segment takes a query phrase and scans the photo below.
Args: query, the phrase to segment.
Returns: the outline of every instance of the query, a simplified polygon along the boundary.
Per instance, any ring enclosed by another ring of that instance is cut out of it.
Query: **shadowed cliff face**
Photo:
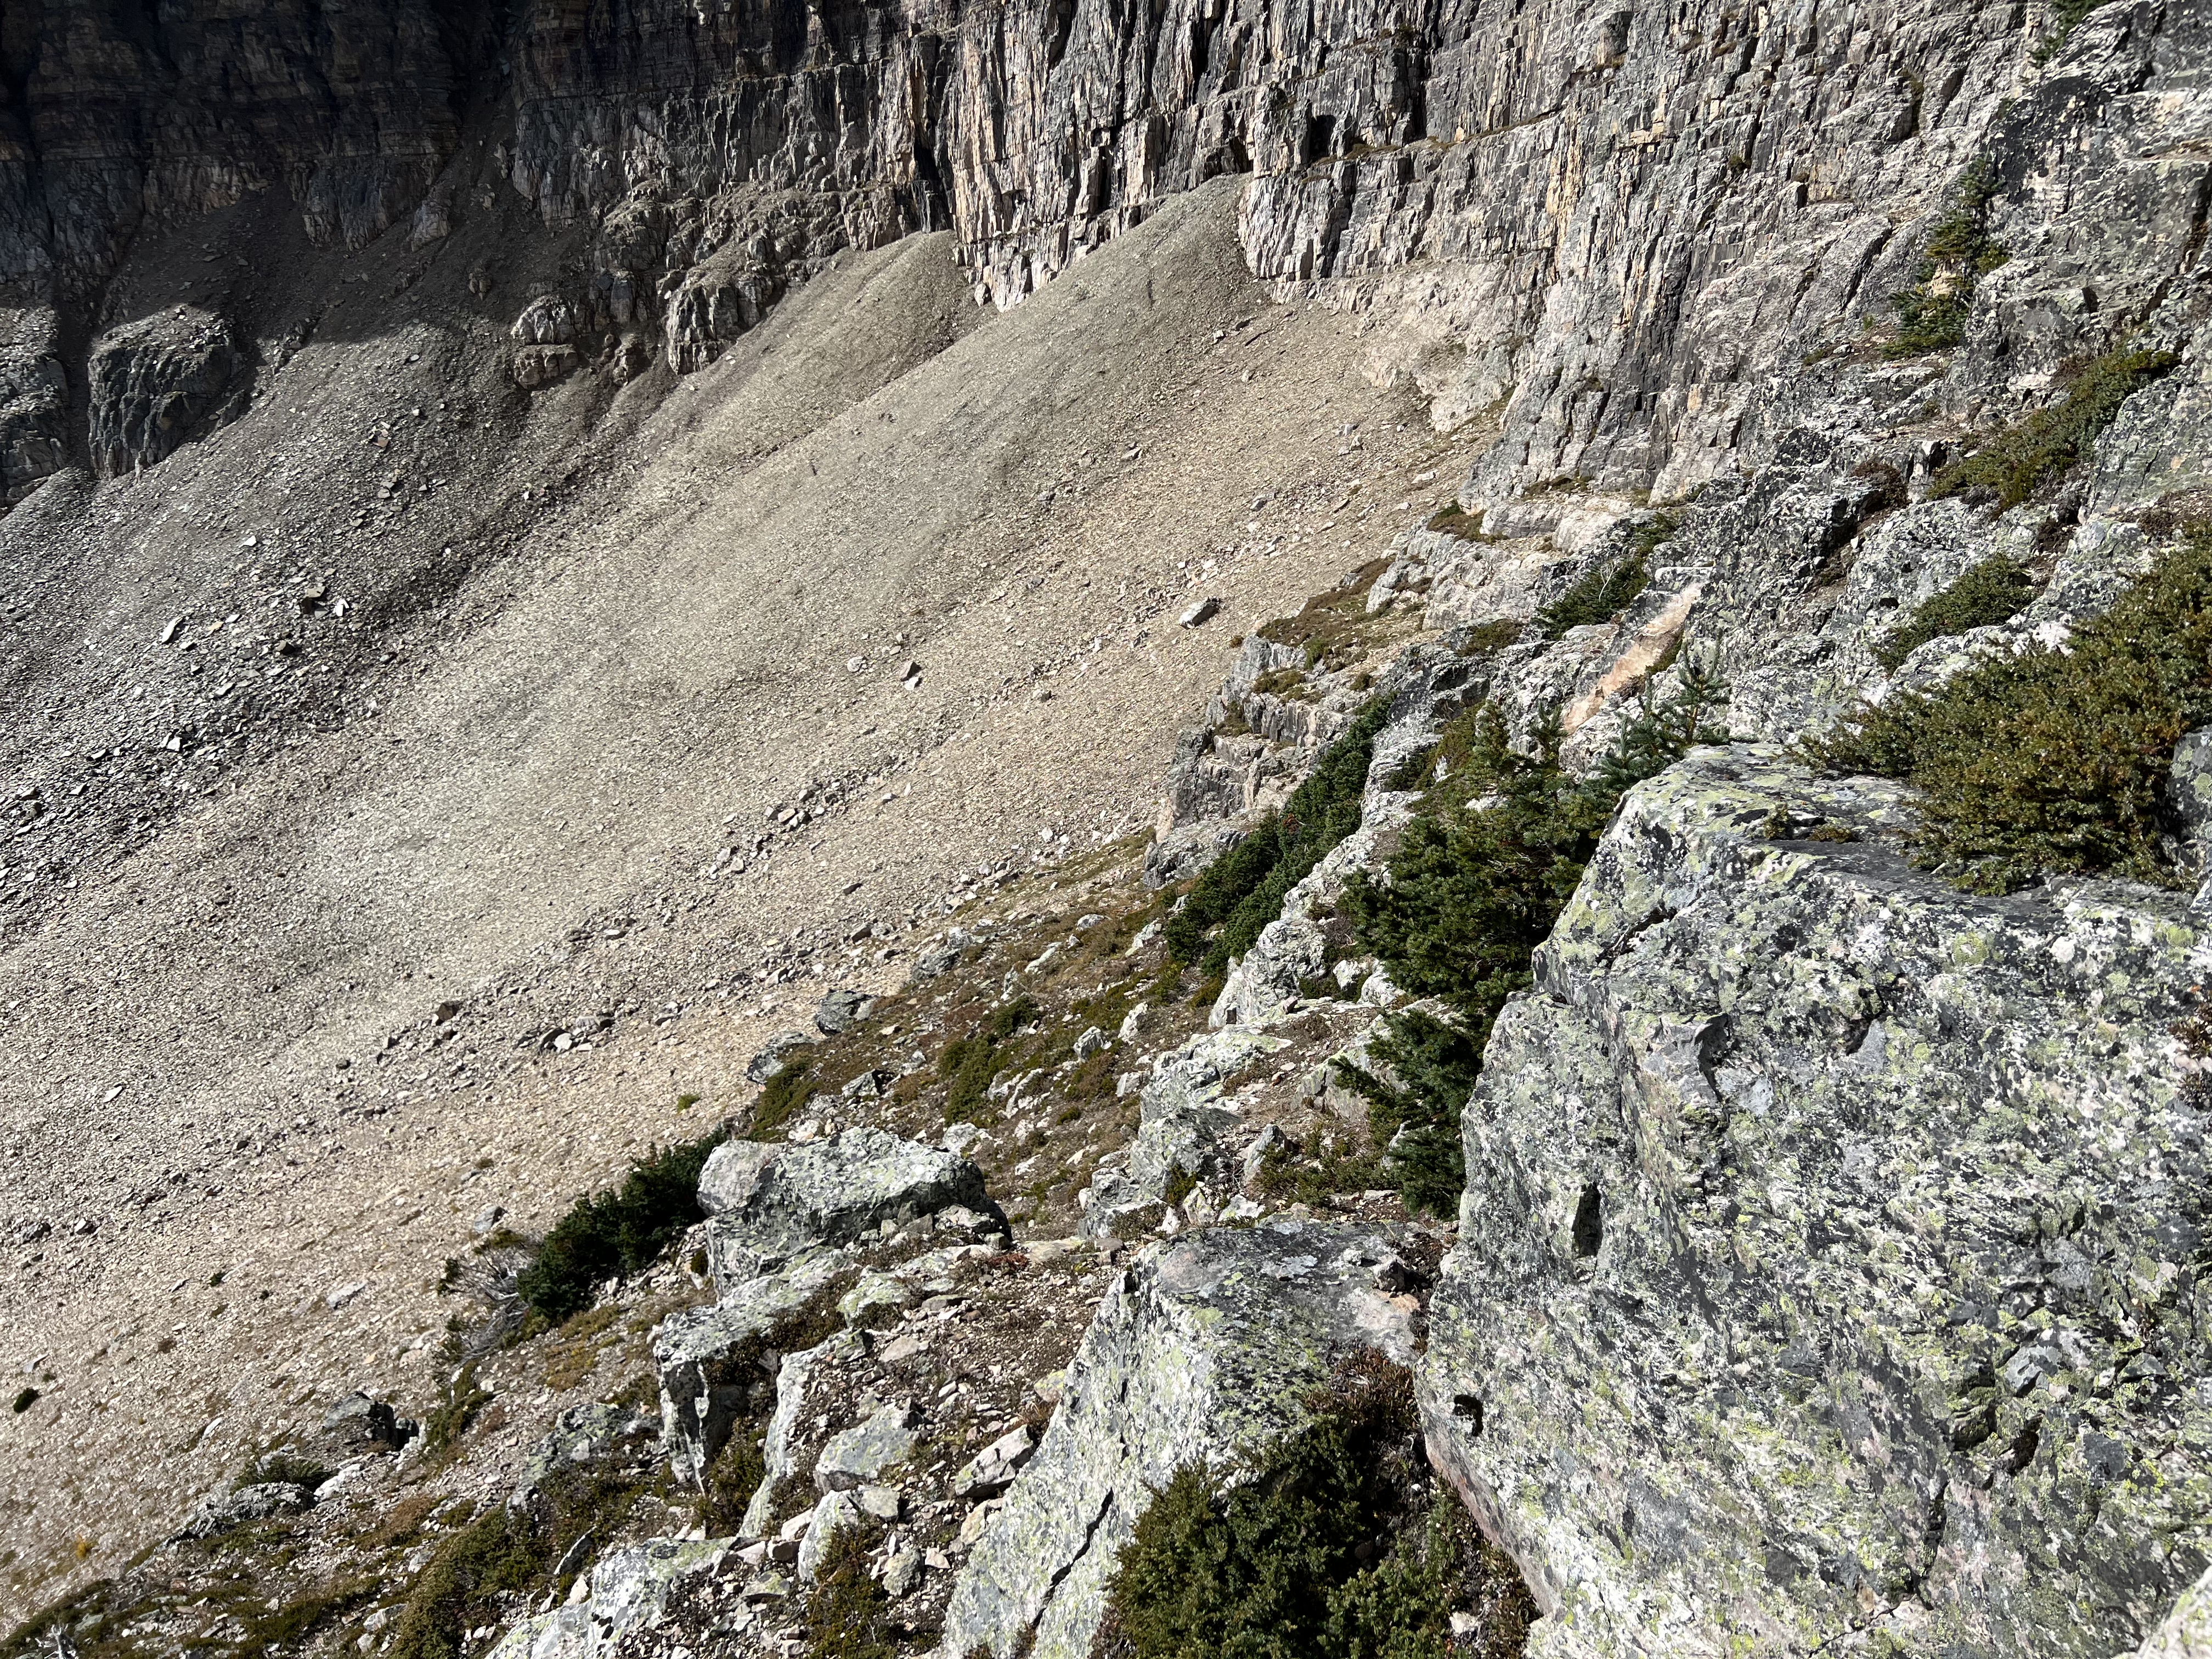
[[[623,380],[658,355],[679,374],[702,368],[829,258],[924,229],[953,229],[978,299],[1010,305],[1170,198],[1222,173],[1251,173],[1239,230],[1254,274],[1377,313],[1376,371],[1418,382],[1441,427],[1487,415],[1502,435],[1463,495],[1528,531],[1555,527],[1559,507],[1519,500],[1537,487],[1674,497],[1768,452],[1804,411],[1772,388],[1822,343],[1886,316],[1972,162],[1992,167],[1991,237],[2001,244],[2052,221],[2142,224],[2133,301],[2186,264],[2191,230],[2067,176],[2141,152],[2131,101],[2147,80],[2194,74],[2189,5],[2118,8],[2096,50],[2039,71],[2017,10],[1972,0],[1875,0],[1770,18],[1712,0],[1653,11],[1339,3],[1279,14],[1251,0],[1175,0],[1162,8],[1045,0],[994,7],[630,3],[387,8],[331,14],[278,5],[246,22],[203,7],[11,7],[0,105],[0,280],[34,310],[0,368],[1,491],[17,496],[75,443],[45,386],[114,323],[97,297],[139,226],[281,189],[310,244],[351,247],[404,221],[422,243],[509,199],[526,203],[562,254],[558,277],[515,303],[519,382],[538,387],[596,361]],[[1957,376],[1924,393],[1954,416],[2104,349],[2145,307],[2082,300],[2075,272],[1999,318],[2002,384]]]

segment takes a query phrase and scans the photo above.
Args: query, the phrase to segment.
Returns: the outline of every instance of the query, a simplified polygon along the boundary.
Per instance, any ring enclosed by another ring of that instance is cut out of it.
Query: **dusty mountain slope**
[[[730,986],[780,934],[902,919],[961,868],[1035,852],[1044,828],[1081,845],[1145,822],[1176,722],[1200,702],[1237,619],[1279,611],[1375,550],[1437,495],[1378,471],[1459,473],[1464,460],[1361,378],[1356,320],[1266,302],[1232,240],[1233,187],[1193,196],[1013,313],[976,313],[941,236],[844,259],[680,390],[650,374],[599,410],[557,389],[494,434],[453,417],[496,397],[466,320],[433,316],[358,339],[310,341],[242,420],[136,477],[46,489],[0,524],[10,594],[33,619],[13,662],[9,775],[37,791],[44,828],[16,840],[4,966],[9,1129],[7,1351],[56,1378],[57,1417],[9,1425],[8,1539],[24,1595],[88,1538],[88,1571],[149,1537],[258,1430],[356,1382],[422,1393],[441,1310],[427,1289],[483,1204],[542,1220],[648,1139],[683,1129],[678,1091],[720,1101],[757,1036],[793,1017]],[[424,504],[372,543],[345,523],[394,470]],[[755,854],[772,808],[865,776],[840,807]],[[517,1046],[603,1009],[620,1016],[587,1055]],[[229,742],[217,687],[271,688]],[[1203,592],[1226,599],[1220,620],[1186,631],[1176,614]],[[413,425],[438,434],[438,456],[394,467]],[[143,744],[160,777],[128,775]]]

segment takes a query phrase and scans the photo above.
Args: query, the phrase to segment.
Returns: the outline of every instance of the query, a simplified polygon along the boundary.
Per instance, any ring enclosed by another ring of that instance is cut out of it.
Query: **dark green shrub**
[[[2179,360],[2171,350],[2123,349],[2111,352],[2087,365],[2074,380],[2063,401],[2055,407],[2034,411],[2021,422],[1992,437],[1978,452],[1943,469],[1935,481],[1935,494],[1961,496],[2001,511],[2023,501],[2046,479],[2063,473],[2084,458],[2098,436],[2110,425],[2127,398],[2171,370]]]
[[[1645,685],[1640,708],[1588,782],[1577,783],[1559,766],[1557,726],[1540,727],[1534,757],[1513,752],[1497,711],[1485,705],[1452,722],[1439,748],[1460,757],[1405,832],[1385,884],[1355,872],[1345,896],[1363,944],[1386,964],[1393,981],[1411,992],[1444,1000],[1457,1018],[1455,1024],[1413,1009],[1391,1016],[1374,1052],[1398,1078],[1394,1085],[1354,1066],[1342,1070],[1368,1101],[1377,1141],[1407,1132],[1389,1158],[1408,1206],[1452,1214],[1463,1181],[1459,1116],[1480,1073],[1480,1054],[1504,1000],[1527,986],[1533,950],[1548,935],[1625,792],[1678,759],[1693,744],[1724,737],[1705,721],[1726,690],[1705,666],[1690,659],[1679,664],[1680,690],[1662,702]],[[1479,811],[1468,803],[1492,795],[1498,799]]]
[[[868,1535],[856,1525],[838,1530],[824,1549],[805,1603],[806,1659],[893,1659],[897,1651],[896,1634],[890,1625],[888,1597],[870,1574]]]
[[[1644,550],[1638,549],[1620,562],[1591,570],[1557,600],[1540,610],[1531,622],[1534,630],[1546,641],[1555,641],[1574,627],[1606,622],[1619,615],[1643,592],[1650,581]]]
[[[333,1471],[318,1461],[287,1449],[268,1453],[248,1465],[234,1483],[234,1490],[262,1484],[287,1484],[311,1487],[319,1486],[330,1478]]]
[[[34,1387],[26,1386],[15,1397],[12,1407],[13,1413],[19,1415],[27,1411],[41,1397],[40,1391]]]
[[[1989,208],[1996,192],[1994,175],[1986,161],[1977,163],[1961,177],[1952,207],[1932,229],[1912,284],[1893,301],[1899,316],[1899,332],[1884,349],[1887,356],[1898,359],[1948,349],[1962,343],[1973,290],[1980,276],[2002,264],[2009,254],[1988,234]]]
[[[1230,959],[1249,950],[1262,928],[1279,914],[1285,895],[1358,825],[1375,736],[1388,718],[1387,702],[1379,698],[1360,711],[1347,729],[1325,750],[1279,816],[1271,817],[1200,874],[1182,905],[1162,931],[1170,958],[1180,964],[1197,960],[1207,979],[1222,973]],[[1208,945],[1206,934],[1218,925],[1221,930]]]
[[[708,1155],[724,1137],[720,1130],[699,1139],[656,1150],[633,1164],[618,1188],[580,1200],[548,1233],[534,1261],[517,1276],[516,1291],[531,1311],[556,1323],[589,1306],[597,1284],[614,1276],[632,1273],[655,1261],[687,1228],[706,1218],[697,1201],[698,1178]]]
[[[1481,1048],[1463,1030],[1418,1008],[1393,1015],[1370,1049],[1395,1082],[1346,1061],[1336,1062],[1340,1073],[1368,1099],[1371,1136],[1391,1165],[1407,1208],[1444,1218],[1455,1217],[1466,1176],[1459,1130],[1461,1109],[1472,1093],[1481,1070]]]
[[[1484,1549],[1464,1518],[1425,1503],[1410,1375],[1371,1352],[1353,1360],[1312,1403],[1317,1413],[1309,1425],[1234,1471],[1191,1464],[1178,1470],[1139,1519],[1118,1561],[1094,1656],[1098,1659],[1299,1659],[1320,1654],[1356,1659],[1444,1659],[1451,1653],[1517,1654],[1533,1608],[1510,1565]],[[1454,1643],[1450,1612],[1479,1607],[1492,1612],[1481,1648]]]
[[[747,1129],[756,1138],[767,1136],[786,1126],[817,1093],[810,1077],[813,1061],[809,1058],[792,1061],[763,1085],[750,1112]]]
[[[2044,872],[2107,872],[2144,881],[2170,883],[2174,878],[2159,848],[2171,808],[2166,795],[2172,751],[2182,734],[2212,720],[2212,526],[2198,525],[2106,613],[2077,629],[2063,652],[2039,647],[1975,665],[1931,694],[1901,694],[1863,712],[1835,735],[1805,745],[1808,757],[1829,769],[1900,777],[1922,791],[1915,854],[1972,891],[2006,892]]]
[[[1910,618],[1876,644],[1872,653],[1885,670],[1892,672],[1917,647],[1933,639],[1959,635],[1976,628],[2008,622],[2032,601],[2038,589],[2032,575],[2002,553],[1978,562],[1952,584],[1917,607]]]

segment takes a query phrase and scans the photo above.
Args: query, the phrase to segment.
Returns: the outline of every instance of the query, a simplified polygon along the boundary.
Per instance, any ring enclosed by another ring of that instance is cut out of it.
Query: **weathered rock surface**
[[[592,1566],[584,1599],[524,1620],[509,1629],[489,1651],[492,1659],[587,1659],[612,1651],[625,1633],[651,1626],[660,1616],[672,1592],[686,1581],[717,1571],[732,1540],[658,1539],[608,1552]]]
[[[1004,1221],[973,1163],[950,1152],[902,1139],[881,1130],[855,1126],[832,1140],[804,1146],[735,1141],[716,1147],[702,1173],[699,1200],[708,1216],[709,1267],[718,1282],[728,1286],[770,1268],[811,1245],[848,1243],[887,1223],[901,1225],[957,1206]]]
[[[198,1540],[214,1537],[247,1524],[308,1509],[315,1503],[313,1489],[296,1482],[277,1481],[249,1485],[230,1492],[210,1494],[194,1508],[182,1529],[175,1535],[178,1540]]]
[[[1410,1313],[1378,1287],[1375,1275],[1397,1260],[1392,1239],[1378,1228],[1275,1219],[1249,1230],[1211,1229],[1153,1247],[1105,1297],[1066,1377],[1061,1402],[1036,1454],[985,1526],[951,1597],[940,1652],[959,1659],[981,1647],[1001,1657],[1021,1651],[1044,1659],[1083,1659],[1089,1652],[1115,1558],[1152,1494],[1186,1462],[1223,1463],[1305,1421],[1304,1397],[1352,1352],[1370,1346],[1410,1364],[1415,1338]]]
[[[1235,1107],[1220,1100],[1224,1085],[1252,1064],[1285,1046],[1283,1039],[1246,1029],[1201,1034],[1155,1060],[1152,1074],[1141,1088],[1139,1134],[1127,1150],[1125,1170],[1103,1164],[1081,1197],[1083,1237],[1128,1237],[1152,1231],[1175,1199],[1172,1190],[1221,1175],[1228,1166],[1220,1137],[1239,1120]]]
[[[778,1271],[726,1288],[717,1304],[672,1315],[653,1334],[653,1349],[659,1384],[664,1445],[678,1475],[696,1484],[726,1442],[735,1419],[768,1404],[778,1357],[762,1347],[763,1341],[777,1322],[799,1309],[831,1283],[845,1264],[835,1250],[817,1249],[800,1255]]]
[[[1546,1610],[1536,1654],[1809,1653],[1872,1640],[1893,1653],[2109,1656],[2133,1645],[2212,1559],[2212,1359],[2199,1275],[2207,1218],[2204,1122],[2175,1036],[2212,951],[2179,894],[2073,881],[1996,900],[1970,897],[1909,868],[1893,837],[1909,810],[1895,785],[1815,778],[1766,748],[1699,751],[1630,796],[1536,965],[1537,987],[1506,1009],[1464,1121],[1468,1172],[1459,1239],[1435,1295],[1421,1389],[1431,1450],[1524,1570]],[[1787,821],[1844,825],[1852,842],[1766,841],[1762,828],[1778,807]]]
[[[2168,1615],[2134,1653],[2123,1659],[2212,1659],[2212,1571],[2185,1592]]]
[[[112,331],[92,347],[89,441],[96,472],[112,477],[156,463],[210,427],[235,416],[244,405],[243,366],[232,329],[222,318],[181,307]]]

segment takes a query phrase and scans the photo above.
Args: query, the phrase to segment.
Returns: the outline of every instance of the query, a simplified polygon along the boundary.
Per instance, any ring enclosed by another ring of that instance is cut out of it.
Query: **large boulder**
[[[726,1286],[767,1271],[811,1245],[849,1243],[888,1222],[901,1225],[955,1206],[981,1212],[1005,1223],[975,1164],[951,1152],[908,1141],[873,1127],[854,1127],[831,1140],[803,1146],[746,1141],[727,1141],[714,1151],[702,1173],[698,1198],[708,1218],[709,1270]]]
[[[182,306],[118,326],[93,343],[88,363],[88,441],[95,470],[102,477],[124,475],[157,463],[179,447],[243,411],[249,381],[231,324],[225,318],[198,308]]]
[[[2212,1307],[2200,1275],[2209,1239],[2204,1092],[2177,1032],[2212,967],[2212,941],[2176,892],[2070,880],[1997,899],[1970,896],[1910,866],[1898,834],[1911,820],[1909,792],[1883,781],[1815,777],[1771,747],[1703,750],[1630,794],[1534,967],[1535,988],[1504,1010],[1463,1123],[1468,1176],[1458,1241],[1434,1296],[1420,1392],[1430,1451],[1526,1574],[1544,1610],[1531,1655],[1702,1656],[1838,1652],[2102,1659],[2133,1646],[2212,1559]]]
[[[1280,1218],[1247,1230],[1207,1229],[1152,1248],[1120,1277],[1103,1299],[1066,1374],[1061,1403],[1039,1447],[982,1534],[950,1599],[941,1651],[946,1659],[965,1659],[981,1648],[1002,1659],[1018,1652],[1042,1659],[1086,1659],[1116,1556],[1153,1494],[1185,1462],[1222,1464],[1307,1422],[1309,1395],[1356,1351],[1372,1347],[1410,1364],[1415,1342],[1412,1300],[1389,1294],[1401,1271],[1391,1233],[1380,1227]]]

